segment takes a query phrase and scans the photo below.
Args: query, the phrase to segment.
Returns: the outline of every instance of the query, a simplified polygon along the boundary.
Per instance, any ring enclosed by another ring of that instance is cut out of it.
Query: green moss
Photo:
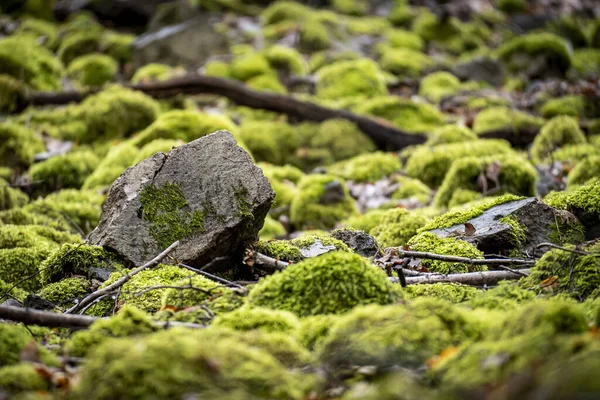
[[[417,251],[479,259],[483,259],[483,253],[470,243],[454,238],[441,238],[434,234],[429,232],[422,232],[410,239],[408,244],[412,250]],[[422,260],[422,264],[426,266],[430,272],[446,274],[453,273],[463,273],[477,271],[488,270],[485,266],[460,263],[453,263],[436,260]]]
[[[229,313],[217,316],[211,326],[229,328],[240,331],[261,330],[268,332],[284,332],[291,333],[299,328],[300,323],[297,317],[290,312],[260,308],[255,308],[243,307]]]
[[[74,277],[72,278],[65,278],[58,282],[48,284],[43,287],[37,294],[44,299],[52,303],[57,307],[62,308],[68,308],[76,303],[75,302],[81,299],[90,292],[91,283],[87,279],[79,277]]]
[[[469,300],[469,305],[475,308],[483,308],[489,310],[505,310],[503,311],[513,310],[517,308],[519,304],[533,300],[536,296],[534,292],[523,288],[517,283],[509,281],[501,281],[497,286],[483,292],[481,292]]]
[[[34,132],[21,125],[12,123],[4,123],[0,125],[0,161],[0,165],[12,167],[27,167],[33,163],[35,153],[45,152],[45,146],[41,138],[37,136]]]
[[[82,150],[56,156],[30,166],[29,175],[32,181],[39,182],[34,186],[36,193],[46,193],[60,190],[66,188],[73,188],[77,189],[81,187],[86,179],[94,170],[98,165],[100,161],[96,155],[91,151],[87,150]]]
[[[273,69],[280,70],[299,75],[306,74],[308,69],[307,64],[303,57],[296,49],[280,45],[275,45],[268,48],[264,51],[264,55],[270,65]]]
[[[387,17],[393,25],[398,26],[406,26],[412,21],[415,16],[410,6],[408,1],[404,0],[394,0],[393,5]]]
[[[428,146],[422,146],[414,149],[406,163],[405,168],[406,173],[411,177],[417,178],[426,184],[431,187],[437,187],[441,185],[448,171],[455,161],[466,157],[470,157],[474,154],[481,156],[489,156],[501,154],[506,154],[511,152],[511,148],[508,142],[501,140],[491,139],[493,140],[482,140],[438,145],[432,148]]]
[[[56,25],[43,19],[31,18],[27,18],[22,21],[16,32],[17,34],[26,35],[30,35],[43,43],[46,48],[53,49],[58,45],[58,29]]]
[[[326,168],[327,172],[332,175],[341,177],[345,179],[357,182],[374,182],[401,170],[401,163],[397,156],[391,153],[374,152],[366,154],[359,155],[347,160],[341,161]]]
[[[435,146],[439,144],[445,144],[452,143],[465,142],[478,139],[476,135],[468,128],[463,126],[453,125],[446,125],[436,129],[430,134],[426,143],[427,146]]]
[[[385,50],[380,60],[381,68],[395,75],[403,77],[417,77],[423,74],[424,71],[434,65],[434,61],[427,55],[419,51],[408,48],[391,48]]]
[[[473,123],[473,131],[479,135],[486,132],[500,130],[515,131],[533,129],[538,129],[544,124],[544,120],[521,111],[516,110],[505,107],[490,107],[478,113]]]
[[[240,57],[233,60],[230,67],[230,76],[235,79],[242,81],[247,81],[252,78],[260,75],[273,73],[272,70],[266,58],[260,54],[252,53]]]
[[[76,332],[69,341],[66,346],[66,350],[70,356],[77,357],[84,357],[96,347],[111,338],[124,337],[147,334],[156,330],[152,323],[151,319],[144,313],[131,306],[125,306],[119,310],[117,314],[107,319],[100,319],[95,322],[86,330]]]
[[[0,387],[4,391],[14,394],[29,391],[35,391],[46,392],[49,388],[49,383],[38,371],[35,366],[29,363],[20,363],[0,368]]]
[[[28,292],[22,289],[17,287],[13,284],[8,283],[1,279],[0,280],[0,297],[0,301],[4,301],[4,299],[8,298],[12,298],[22,303],[28,294]]]
[[[300,399],[308,395],[308,391],[315,383],[316,379],[310,375],[298,372],[289,371],[266,350],[244,343],[238,335],[220,339],[219,331],[173,329],[168,331],[154,333],[141,338],[115,339],[102,345],[91,353],[82,373],[81,381],[75,394],[79,398],[97,399],[158,397],[163,398],[178,398],[192,392],[203,398],[247,399],[251,398]]]
[[[568,145],[557,149],[548,157],[548,161],[561,162],[567,164],[567,170],[572,165],[577,164],[581,160],[591,157],[600,155],[600,149],[592,144],[588,143],[582,143],[578,144]]]
[[[167,139],[155,139],[142,147],[137,154],[136,158],[134,160],[133,164],[136,164],[146,159],[159,152],[166,153],[170,152],[173,149],[185,143],[179,140]]]
[[[266,241],[262,240],[253,244],[253,246],[258,252],[273,258],[289,262],[298,262],[304,259],[298,247],[289,242],[291,241],[283,240]]]
[[[336,250],[347,252],[351,252],[350,248],[343,242],[330,236],[330,234],[325,232],[313,231],[307,231],[302,234],[296,238],[290,241],[290,244],[300,249],[308,249],[312,246],[318,241],[324,246],[333,246],[335,251]]]
[[[112,58],[121,64],[124,64],[131,61],[132,57],[132,49],[135,39],[135,35],[113,32],[106,32],[103,38],[102,48],[105,53]]]
[[[0,225],[0,249],[11,249],[17,247],[31,248],[38,247],[50,248],[55,247],[59,244],[77,242],[81,240],[79,236],[72,235],[66,232],[56,230],[46,226],[28,225],[24,226],[10,225]]]
[[[201,275],[188,277],[179,281],[175,286],[180,286],[181,289],[170,288],[165,291],[162,300],[162,308],[169,307],[173,307],[177,309],[182,309],[188,307],[192,307],[200,305],[214,298],[228,294],[232,290],[202,276]],[[197,289],[186,289],[185,286],[191,286]]]
[[[248,305],[291,311],[300,316],[324,314],[341,314],[360,304],[388,304],[396,300],[397,294],[393,290],[384,273],[373,266],[365,259],[355,254],[343,252],[332,252],[289,266],[283,271],[265,278],[252,288],[248,300]]]
[[[422,204],[428,204],[431,197],[431,189],[419,180],[400,175],[393,177],[393,182],[399,186],[392,194],[392,199],[396,199],[400,200],[405,199],[414,199],[418,201]]]
[[[296,187],[296,184],[304,174],[297,168],[289,165],[283,166],[275,166],[264,163],[258,164],[264,174],[268,179],[276,195],[275,200],[274,207],[282,207],[289,206],[292,201],[297,195],[298,191]]]
[[[118,68],[117,62],[109,56],[101,54],[93,53],[75,58],[69,65],[67,69],[67,73],[69,77],[82,87],[93,86],[101,86],[115,78]]]
[[[543,104],[540,110],[544,118],[552,118],[561,115],[575,117],[583,116],[586,106],[584,97],[576,95],[571,95],[560,98],[550,99]]]
[[[535,196],[536,192],[535,186],[537,179],[537,173],[534,167],[524,158],[517,155],[503,154],[498,156],[472,157],[462,158],[453,162],[433,200],[434,206],[443,207],[447,206],[457,190],[462,189],[481,191],[478,181],[479,176],[498,164],[500,168],[497,180],[499,184],[496,194],[512,194],[520,196]],[[487,189],[494,189],[497,184],[492,181]]]
[[[332,119],[322,122],[311,136],[308,144],[311,149],[326,149],[336,161],[343,160],[357,155],[375,150],[376,148],[372,140],[361,131],[358,128],[355,124],[347,120],[339,119]]]
[[[63,67],[60,61],[53,57],[52,53],[47,49],[38,44],[34,38],[21,35],[4,38],[0,40],[0,74],[4,74],[9,75],[23,82],[34,89],[41,90],[57,90],[61,88],[60,77],[62,73]]]
[[[446,96],[457,93],[461,88],[461,84],[459,79],[450,73],[441,71],[443,72],[436,72],[428,75],[421,80],[419,88],[419,95],[424,97],[435,103],[439,103],[445,95]]]
[[[89,276],[94,268],[111,271],[120,270],[123,266],[122,261],[114,254],[109,252],[100,246],[87,245],[83,244],[63,244],[60,248],[53,252],[40,266],[40,281],[44,284],[59,282],[63,279],[78,275]],[[72,281],[67,282],[72,284]]]
[[[337,100],[344,97],[361,96],[366,96],[368,97],[388,94],[384,76],[377,64],[373,60],[365,59],[349,61],[340,61],[324,67],[317,72],[316,96],[320,98]]]
[[[582,185],[591,180],[600,176],[600,155],[596,155],[594,156],[590,156],[585,158],[579,162],[572,168],[567,177],[567,184],[569,188],[577,186]]]
[[[552,119],[543,126],[540,132],[535,138],[530,151],[533,161],[537,163],[544,162],[550,154],[560,147],[572,144],[581,144],[586,143],[585,137],[579,126],[578,122],[574,118],[566,116],[560,116]]]
[[[544,202],[549,205],[556,208],[569,210],[578,214],[589,214],[589,217],[593,217],[598,218],[600,215],[600,180],[593,180],[584,185],[567,192],[552,192],[544,198]]]
[[[369,2],[364,0],[332,0],[332,8],[344,14],[361,16],[367,14],[369,10]]]
[[[307,7],[300,3],[292,1],[278,1],[273,3],[268,7],[263,10],[260,17],[263,24],[268,25],[284,21],[291,20],[293,21],[307,16],[310,12],[310,8]]]
[[[355,107],[353,111],[378,117],[383,118],[391,122],[399,128],[408,132],[412,132],[417,133],[430,131],[444,124],[444,116],[434,106],[424,103],[419,103],[394,96],[386,97],[375,97],[360,103]]]
[[[246,81],[247,86],[253,89],[263,91],[268,91],[276,93],[287,93],[287,90],[285,86],[283,86],[276,75],[268,74],[256,76]]]
[[[338,52],[330,51],[321,51],[313,54],[309,61],[309,72],[313,73],[317,71],[323,67],[340,61],[347,61],[359,59],[361,57],[358,53],[351,51],[342,51]]]
[[[570,52],[564,39],[551,33],[545,32],[541,33],[531,33],[517,36],[505,43],[497,49],[497,56],[506,62],[509,70],[516,72],[521,71],[527,67],[527,63],[531,63],[531,58],[523,58],[519,56],[525,54],[531,57],[537,57],[543,56],[545,58],[548,68],[554,68],[558,71],[564,74],[571,64],[571,57]]]
[[[375,237],[375,239],[385,247],[395,247],[405,245],[417,232],[417,230],[424,226],[429,221],[427,217],[418,211],[414,211],[410,212],[401,208],[394,208],[386,211],[383,215],[379,224],[368,232]]]
[[[101,47],[101,36],[98,32],[92,31],[81,31],[79,32],[74,32],[63,38],[57,52],[58,55],[65,65],[69,64],[78,57],[100,51]]]
[[[387,40],[386,44],[393,48],[404,48],[413,50],[418,51],[422,51],[424,48],[424,42],[420,36],[412,32],[406,30],[400,29],[390,29],[385,32],[385,37]]]
[[[339,315],[329,314],[325,314],[323,315],[318,315],[303,317],[300,321],[300,326],[296,333],[296,337],[301,344],[312,351],[318,348],[318,347],[327,336],[327,335],[333,326],[339,319]]]
[[[354,229],[361,230],[366,232],[370,232],[374,227],[380,224],[383,216],[386,212],[386,210],[380,209],[372,209],[363,214],[351,217],[343,221],[343,225]]]
[[[299,48],[306,52],[312,52],[324,50],[330,47],[332,41],[330,32],[327,28],[325,24],[316,18],[309,18],[302,22],[299,28],[299,42],[298,44]]]
[[[268,214],[265,219],[264,224],[262,228],[259,233],[259,237],[263,240],[268,240],[277,237],[285,236],[287,232],[284,226],[279,222],[270,216]]]
[[[298,185],[299,194],[292,200],[290,212],[290,220],[296,227],[313,228],[332,228],[335,224],[352,215],[357,213],[357,208],[347,189],[343,180],[330,175],[307,175],[301,179]],[[335,195],[327,195],[327,188],[331,188],[330,191],[335,190]]]
[[[528,277],[521,280],[523,287],[542,292],[557,293],[564,293],[576,299],[583,301],[600,287],[600,259],[597,254],[600,254],[600,246],[596,244],[582,247],[591,255],[581,255],[574,253],[557,249],[550,250],[536,262]]]
[[[468,285],[449,283],[436,283],[434,284],[425,284],[409,285],[402,290],[407,294],[407,298],[432,297],[448,301],[452,303],[464,303],[476,297],[481,292],[476,288]]]
[[[160,248],[166,248],[174,242],[203,231],[204,229],[204,213],[198,210],[191,210],[179,185],[175,183],[166,183],[161,189],[152,184],[145,187],[140,194],[140,202],[141,204],[139,212],[140,218],[149,222],[149,232]]]
[[[21,81],[9,75],[4,74],[0,74],[0,111],[5,111],[12,112],[16,110],[18,106],[23,100],[25,96],[25,89]]]
[[[38,246],[33,248],[19,247],[0,249],[0,280],[11,286],[16,286],[17,288],[29,291],[34,291],[40,287],[40,281],[38,277],[40,264],[51,254],[50,246],[42,245],[38,244]],[[0,294],[4,295],[4,290]]]
[[[106,187],[111,185],[127,168],[133,164],[139,150],[134,146],[126,142],[112,147],[104,158],[100,162],[94,170],[85,180],[82,186],[83,189],[93,189]]]
[[[216,61],[210,61],[203,65],[203,73],[207,76],[226,78],[230,77],[230,66],[227,62],[215,60]]]
[[[157,63],[151,63],[143,66],[137,69],[131,80],[132,84],[146,83],[155,81],[159,81],[166,80],[170,78],[173,72],[173,68],[169,65]]]
[[[319,348],[318,354],[319,360],[338,372],[353,366],[375,366],[379,368],[417,368],[430,358],[449,346],[457,345],[476,336],[466,314],[447,301],[430,298],[419,298],[401,305],[358,307],[339,319],[331,329]],[[430,332],[437,332],[433,336]]]
[[[0,180],[0,210],[11,210],[9,209],[20,207],[26,204],[29,200],[28,196],[20,190],[16,188],[10,187],[4,180]]]
[[[591,49],[587,48],[585,49],[578,49],[573,52],[571,68],[568,73],[568,76],[575,79],[588,79],[600,76],[600,49]]]
[[[232,132],[236,132],[236,125],[227,117],[223,115],[216,115],[208,114],[193,110],[172,110],[161,115],[149,126],[139,134],[131,139],[131,143],[139,147],[143,146],[156,139],[166,139],[181,140],[189,142],[213,132],[224,129]]]
[[[510,194],[487,199],[483,199],[480,203],[467,208],[461,208],[454,210],[452,210],[440,216],[434,218],[422,228],[421,232],[436,229],[442,229],[451,227],[455,225],[462,224],[482,214],[487,210],[495,206],[522,199],[521,197]]]
[[[4,367],[18,364],[21,360],[20,354],[22,350],[29,346],[33,339],[26,327],[19,325],[15,325],[7,323],[0,323],[0,367]],[[59,365],[57,357],[41,346],[37,344],[34,345],[39,349],[41,361],[50,366],[55,366]]]

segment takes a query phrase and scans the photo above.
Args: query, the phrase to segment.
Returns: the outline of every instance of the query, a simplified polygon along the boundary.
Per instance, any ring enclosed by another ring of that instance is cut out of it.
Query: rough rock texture
[[[467,79],[486,82],[496,87],[501,86],[504,81],[504,77],[505,73],[503,65],[498,61],[488,57],[477,57],[466,62],[457,64],[453,71],[454,75],[463,80],[467,80]]]
[[[149,63],[157,62],[174,65],[202,64],[212,56],[225,53],[229,50],[226,36],[214,30],[214,26],[217,21],[216,17],[209,14],[204,14],[179,24],[167,26],[154,32],[150,32],[138,37],[133,46],[133,62],[136,68]]]
[[[151,259],[177,239],[182,243],[173,254],[179,261],[195,266],[200,266],[218,257],[233,257],[245,242],[255,240],[274,199],[274,193],[261,170],[253,164],[247,152],[238,146],[231,134],[226,131],[219,131],[176,148],[167,154],[157,153],[124,172],[112,186],[102,210],[100,225],[89,235],[89,243],[113,249],[135,264],[140,265]]]
[[[332,237],[343,242],[355,252],[364,257],[373,257],[379,254],[380,250],[374,237],[361,230],[341,229],[331,232]]]
[[[431,230],[431,232],[441,237],[455,236],[457,238],[473,244],[486,254],[506,254],[508,250],[520,247],[528,254],[538,254],[549,249],[535,249],[538,244],[546,242],[557,242],[560,235],[557,235],[556,224],[560,225],[561,229],[566,230],[566,224],[572,229],[581,224],[575,216],[567,212],[558,210],[548,206],[535,198],[527,198],[492,207],[479,216],[466,221],[476,228],[474,235],[458,234],[456,232],[465,232],[464,224],[455,225],[448,228]],[[517,245],[515,232],[512,226],[502,221],[506,216],[519,224],[524,235],[524,242]]]

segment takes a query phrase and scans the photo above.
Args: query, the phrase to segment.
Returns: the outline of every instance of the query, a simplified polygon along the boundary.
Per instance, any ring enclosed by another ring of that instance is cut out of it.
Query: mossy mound
[[[307,63],[300,52],[293,48],[280,45],[274,45],[267,48],[264,52],[264,56],[272,68],[276,70],[284,71],[288,73],[292,73],[297,75],[301,75],[306,73],[308,69]]]
[[[580,220],[585,227],[592,227],[597,226],[600,215],[600,180],[594,179],[585,184],[568,191],[562,192],[550,192],[544,199],[545,203],[555,208],[567,210],[575,214]]]
[[[427,55],[420,51],[408,48],[391,48],[385,50],[380,60],[381,68],[386,71],[400,77],[406,77],[413,78],[421,76],[427,69],[433,67],[434,61]]]
[[[534,291],[525,289],[518,283],[507,281],[501,281],[497,286],[485,291],[474,297],[469,301],[469,305],[475,308],[482,308],[490,310],[502,310],[504,311],[516,309],[519,304],[535,299],[536,295]]]
[[[558,148],[569,145],[580,144],[586,143],[587,141],[577,122],[574,118],[567,116],[560,116],[552,119],[545,124],[535,138],[533,142],[530,150],[532,158],[535,163],[539,163],[547,161],[548,157]]]
[[[32,181],[39,182],[34,186],[37,193],[47,193],[69,188],[80,189],[88,176],[93,172],[100,162],[97,156],[91,151],[81,150],[53,157],[41,162],[32,165],[29,170],[29,175]]]
[[[448,283],[434,283],[436,284],[418,285],[410,285],[403,289],[404,292],[408,298],[432,297],[448,301],[452,303],[463,303],[477,297],[480,292],[477,288],[467,285]]]
[[[421,228],[427,223],[428,219],[424,214],[418,211],[410,211],[400,208],[388,210],[383,214],[378,225],[371,229],[369,233],[374,236],[377,241],[385,247],[395,247],[405,245],[417,232]]]
[[[374,61],[367,59],[360,59],[362,60],[340,61],[322,68],[317,73],[317,79],[316,94],[319,98],[336,100],[344,97],[363,96],[369,97],[387,94],[387,90],[384,76],[378,65]]]
[[[365,153],[376,150],[376,148],[372,140],[359,130],[355,124],[349,121],[341,119],[330,119],[319,124],[313,135],[308,138],[308,147],[312,150],[325,150],[331,154],[332,159],[336,161],[343,160]]]
[[[339,320],[340,316],[333,314],[325,314],[321,315],[317,315],[304,317],[300,320],[300,327],[296,332],[296,336],[300,343],[310,350],[316,350],[320,344],[327,335],[336,322]]]
[[[357,208],[353,199],[351,198],[343,180],[334,176],[328,175],[307,175],[300,180],[298,184],[298,189],[299,193],[291,202],[290,218],[293,224],[300,228],[332,228],[335,224],[352,215],[357,213]]]
[[[434,130],[428,138],[426,145],[431,146],[435,146],[439,144],[446,144],[451,143],[466,142],[472,140],[477,140],[477,135],[472,131],[466,127],[455,125],[448,125],[440,127]]]
[[[99,163],[92,173],[88,175],[83,184],[81,189],[95,189],[110,186],[128,167],[132,165],[138,153],[139,149],[127,142],[124,142],[112,147],[109,151]]]
[[[458,256],[477,259],[483,259],[483,252],[479,251],[475,246],[467,242],[453,238],[441,238],[434,234],[429,232],[422,232],[409,240],[408,244],[412,250],[417,251]],[[485,266],[460,263],[453,263],[437,260],[421,260],[422,264],[426,266],[429,271],[445,274],[454,273],[463,273],[477,271],[488,270]]]
[[[398,297],[397,291],[393,290],[384,273],[378,270],[362,257],[354,254],[342,252],[331,252],[287,267],[285,271],[266,277],[251,290],[248,300],[248,305],[290,311],[300,316],[324,314],[341,314],[360,304],[388,304],[394,302]]]
[[[461,90],[461,82],[457,77],[448,72],[436,72],[426,76],[421,80],[419,90],[419,95],[424,97],[435,103],[439,103],[443,97],[457,93]]]
[[[69,308],[86,295],[90,293],[91,289],[91,282],[85,278],[79,277],[74,277],[70,278],[66,278],[58,282],[47,284],[37,293],[43,299],[53,304],[60,309],[64,309]]]
[[[291,333],[297,330],[300,326],[300,322],[294,314],[288,311],[274,310],[257,307],[252,308],[248,307],[243,307],[228,313],[218,316],[213,321],[212,326],[229,328],[238,331],[242,331],[259,330],[267,332],[280,332]]]
[[[585,184],[587,182],[600,176],[600,155],[595,155],[586,157],[575,165],[568,174],[567,179],[567,186],[570,188],[581,185]]]
[[[558,116],[564,116],[579,117],[584,115],[586,108],[586,102],[584,96],[572,95],[559,98],[554,98],[547,101],[540,107],[540,111],[544,118],[552,118]]]
[[[18,325],[13,325],[6,323],[0,323],[0,367],[4,367],[18,364],[20,361],[20,357],[21,351],[28,347],[33,340],[30,332],[25,327]],[[34,342],[34,346],[38,349],[41,361],[42,361],[49,365],[55,366],[59,365],[58,358],[43,347]]]
[[[357,156],[347,160],[341,161],[326,168],[327,172],[332,175],[356,182],[373,182],[391,175],[401,169],[401,163],[397,156],[391,153],[375,152]]]
[[[101,32],[90,30],[85,31],[72,32],[62,39],[57,52],[58,57],[60,58],[65,65],[69,65],[75,59],[82,56],[100,51],[102,44],[102,36]]]
[[[175,72],[174,68],[170,66],[165,64],[155,63],[151,63],[143,66],[136,70],[135,74],[131,77],[131,84],[147,83],[156,81],[160,81],[169,79]]]
[[[78,84],[83,87],[92,87],[101,86],[108,82],[114,80],[118,69],[118,64],[112,57],[101,54],[88,54],[74,59],[69,65],[67,69],[68,76]]]
[[[32,164],[36,153],[40,153],[45,151],[45,146],[41,138],[36,135],[34,131],[28,129],[23,125],[11,123],[3,123],[0,127],[0,160],[1,166],[16,167],[24,168]]]
[[[181,310],[192,307],[203,306],[208,308],[215,314],[229,311],[241,305],[241,303],[237,304],[231,303],[230,307],[220,300],[221,298],[230,300],[233,295],[233,290],[199,275],[195,275],[180,280],[174,285],[180,288],[170,288],[165,291],[162,298],[162,309],[170,309]]]
[[[242,124],[239,129],[239,137],[248,148],[256,161],[262,161],[277,165],[283,165],[290,162],[294,157],[296,149],[300,146],[300,138],[296,130],[290,125],[285,122],[279,121],[247,121]]]
[[[0,74],[0,111],[14,112],[22,102],[25,96],[26,89],[21,81],[9,75],[4,74]]]
[[[393,177],[393,182],[399,186],[392,194],[392,199],[396,199],[400,200],[405,199],[414,199],[423,204],[427,204],[431,198],[432,190],[420,180],[400,175]]]
[[[386,212],[386,210],[380,209],[373,209],[368,211],[363,214],[351,217],[343,221],[342,224],[343,226],[367,232],[369,232],[375,227],[381,223],[381,220]]]
[[[298,192],[296,184],[304,174],[297,168],[289,165],[283,166],[276,166],[264,163],[259,163],[259,166],[269,181],[276,195],[273,208],[289,207],[293,199],[297,196]]]
[[[10,187],[8,183],[4,180],[0,180],[0,211],[4,210],[8,210],[20,207],[28,203],[29,199],[27,195],[20,190],[16,188]]]
[[[0,367],[0,387],[3,391],[5,393],[18,397],[17,395],[29,392],[32,394],[36,392],[47,392],[50,388],[49,382],[45,379],[41,375],[32,364],[24,362],[8,366]]]
[[[595,244],[581,248],[590,255],[584,255],[558,249],[552,249],[539,259],[531,270],[529,276],[521,281],[524,288],[535,290],[539,293],[547,293],[551,294],[562,293],[581,301],[585,300],[590,295],[597,296],[600,291],[600,244]]]
[[[498,106],[487,108],[478,113],[473,123],[473,130],[476,134],[480,135],[487,132],[496,131],[504,131],[537,130],[545,123],[542,118],[536,117],[524,112],[506,107]]]

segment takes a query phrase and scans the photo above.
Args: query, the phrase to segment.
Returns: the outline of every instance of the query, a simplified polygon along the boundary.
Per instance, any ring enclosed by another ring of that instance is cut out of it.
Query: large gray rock
[[[138,37],[133,46],[133,63],[136,68],[151,63],[157,62],[172,65],[201,65],[211,57],[228,52],[228,41],[225,35],[216,31],[215,27],[220,17],[209,14],[201,14],[187,21],[174,25],[166,26]]]
[[[567,235],[573,235],[573,232],[584,232],[581,224],[575,216],[565,211],[555,209],[534,198],[525,198],[525,199],[509,202],[490,208],[480,215],[467,221],[476,229],[473,234],[467,235],[463,224],[453,226],[448,228],[431,230],[431,232],[443,238],[451,236],[471,243],[486,254],[500,254],[507,255],[512,249],[518,249],[530,255],[543,253],[550,248],[537,249],[538,244],[546,242],[556,243],[567,239]],[[523,235],[519,244],[514,227],[505,221],[507,217],[519,225]]]
[[[230,132],[219,131],[174,149],[167,154],[157,153],[124,172],[113,184],[103,207],[100,224],[89,236],[88,243],[104,246],[114,250],[136,265],[141,265],[150,260],[176,240],[180,240],[181,244],[173,254],[180,262],[199,267],[219,257],[232,258],[242,250],[246,242],[255,240],[274,199],[274,192],[260,169],[254,165],[248,153],[238,146]]]

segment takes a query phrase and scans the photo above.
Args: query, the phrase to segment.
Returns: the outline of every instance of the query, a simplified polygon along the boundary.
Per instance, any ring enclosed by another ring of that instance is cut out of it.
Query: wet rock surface
[[[254,165],[248,153],[237,145],[232,135],[226,131],[219,131],[177,148],[166,154],[158,153],[129,169],[113,184],[103,208],[100,225],[90,234],[89,242],[115,250],[124,257],[137,265],[147,262],[177,239],[182,243],[172,255],[183,263],[200,266],[218,257],[231,256],[243,248],[244,243],[255,239],[274,198],[274,193],[260,169]]]
[[[364,257],[373,257],[379,254],[380,250],[374,237],[363,231],[348,229],[339,229],[332,232],[330,236],[343,242],[355,252]]]

